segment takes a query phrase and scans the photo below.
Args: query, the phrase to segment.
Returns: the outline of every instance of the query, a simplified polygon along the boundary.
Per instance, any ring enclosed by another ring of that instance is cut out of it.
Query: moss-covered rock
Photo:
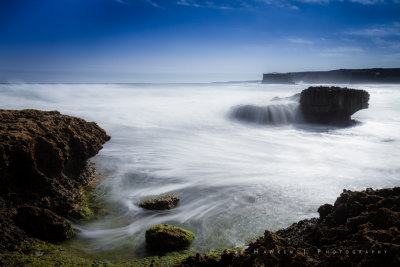
[[[30,243],[27,242],[11,251],[0,251],[0,266],[31,266],[46,267],[61,266],[65,267],[74,266],[86,266],[91,267],[95,266],[110,267],[128,267],[171,266],[175,266],[190,255],[189,250],[172,251],[159,256],[158,255],[141,258],[130,257],[126,258],[114,258],[106,256],[100,257],[99,255],[91,256],[80,251],[64,245],[58,245],[52,244],[38,240],[34,240]]]
[[[168,195],[164,195],[148,199],[145,200],[139,203],[139,206],[143,208],[155,210],[160,210],[169,209],[173,208],[178,204],[179,200],[178,196],[174,194],[166,194]]]
[[[194,234],[187,230],[175,226],[164,224],[159,224],[148,229],[145,236],[147,245],[150,249],[163,250],[177,250],[182,249],[188,246],[193,242],[194,238]]]

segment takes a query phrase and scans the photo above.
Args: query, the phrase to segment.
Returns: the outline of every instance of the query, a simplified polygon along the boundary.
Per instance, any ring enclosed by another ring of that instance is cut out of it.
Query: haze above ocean
[[[112,138],[93,160],[103,178],[98,187],[98,193],[111,208],[107,216],[86,224],[74,224],[78,234],[71,244],[87,252],[111,251],[123,248],[128,253],[144,254],[144,233],[147,228],[160,223],[171,223],[193,231],[197,236],[191,248],[201,251],[206,251],[214,248],[244,245],[248,240],[263,234],[264,230],[278,230],[300,220],[318,216],[317,208],[324,203],[333,203],[343,189],[362,190],[368,187],[377,188],[400,186],[400,137],[400,90],[398,85],[353,85],[349,87],[364,89],[370,93],[370,104],[368,109],[362,110],[352,116],[360,122],[352,127],[343,128],[298,124],[265,125],[254,123],[246,123],[233,119],[230,115],[232,108],[238,105],[265,105],[276,104],[293,106],[293,102],[285,100],[271,101],[272,97],[289,97],[309,87],[305,84],[291,85],[268,85],[255,83],[186,84],[0,84],[0,108],[5,109],[26,109],[57,110],[62,113],[97,122]],[[181,199],[179,206],[175,209],[163,211],[146,211],[136,205],[140,200],[165,193],[177,193]]]

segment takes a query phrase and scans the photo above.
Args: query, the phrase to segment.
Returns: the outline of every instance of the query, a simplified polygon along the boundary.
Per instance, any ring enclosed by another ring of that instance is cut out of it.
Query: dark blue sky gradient
[[[300,0],[296,1],[240,0],[221,1],[180,0],[2,0],[0,4],[0,82],[26,81],[31,82],[188,82],[260,79],[263,72],[278,71],[326,70],[339,68],[400,67],[400,0],[385,1],[371,0]]]

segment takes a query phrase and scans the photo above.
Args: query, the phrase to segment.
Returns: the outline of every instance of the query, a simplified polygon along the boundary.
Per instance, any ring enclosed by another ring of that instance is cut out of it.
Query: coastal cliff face
[[[306,122],[328,124],[347,124],[351,123],[351,115],[360,110],[368,108],[369,93],[363,90],[352,89],[336,87],[328,87],[321,86],[317,87],[310,87],[307,89],[302,91],[300,97],[300,107]]]
[[[266,84],[294,84],[294,82],[290,73],[266,73],[268,74],[263,74],[263,83]]]
[[[94,167],[87,160],[98,153],[104,143],[111,138],[95,123],[86,121],[82,119],[64,115],[56,111],[22,110],[0,110],[0,231],[0,248],[12,244],[31,236],[50,241],[58,241],[63,240],[71,236],[73,232],[70,224],[64,217],[73,217],[79,215],[79,203],[82,197],[82,187],[88,184],[93,178]]]
[[[220,260],[208,255],[200,255],[192,256],[183,261],[180,266],[400,266],[400,186],[390,189],[373,190],[369,189],[360,192],[345,190],[337,199],[334,205],[326,204],[319,208],[320,218],[315,218],[298,222],[287,228],[276,232],[265,231],[264,235],[253,242],[243,253],[222,253]]]
[[[375,83],[400,83],[400,68],[375,68],[371,69],[342,69],[327,71],[314,71],[300,72],[278,73],[269,73],[263,74],[263,79],[262,83],[269,84],[291,84],[303,82],[304,83],[319,84],[317,83],[350,84]]]

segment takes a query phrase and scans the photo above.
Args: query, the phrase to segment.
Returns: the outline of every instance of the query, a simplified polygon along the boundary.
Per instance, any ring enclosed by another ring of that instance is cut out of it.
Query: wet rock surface
[[[139,203],[139,206],[146,209],[156,210],[160,210],[171,209],[175,207],[176,207],[179,202],[179,198],[176,195],[172,194],[167,194],[169,195],[164,195],[145,200]]]
[[[310,123],[331,124],[335,124],[344,125],[351,124],[351,115],[360,110],[368,108],[369,93],[363,90],[335,87],[318,86],[320,87],[310,87],[302,91],[300,97],[300,104],[302,113],[305,121]]]
[[[0,215],[0,249],[5,248],[7,244],[16,243],[31,236],[51,241],[59,241],[71,236],[71,226],[65,218],[77,216],[81,198],[80,188],[90,183],[93,177],[94,167],[88,163],[88,159],[96,155],[104,143],[111,138],[95,122],[88,122],[79,118],[63,115],[56,111],[20,110],[0,110]]]
[[[194,234],[187,230],[174,226],[165,224],[161,224],[152,227],[147,230],[145,235],[146,239],[146,243],[149,249],[154,250],[160,250],[164,251],[177,250],[185,248],[189,246],[193,242],[194,238]]]
[[[389,189],[374,190],[368,189],[362,192],[345,190],[337,199],[333,206],[325,204],[319,208],[320,219],[315,218],[298,222],[285,229],[275,232],[265,231],[264,236],[259,238],[254,242],[242,253],[223,253],[220,259],[206,255],[200,255],[192,256],[183,261],[180,266],[400,266],[400,187]]]

